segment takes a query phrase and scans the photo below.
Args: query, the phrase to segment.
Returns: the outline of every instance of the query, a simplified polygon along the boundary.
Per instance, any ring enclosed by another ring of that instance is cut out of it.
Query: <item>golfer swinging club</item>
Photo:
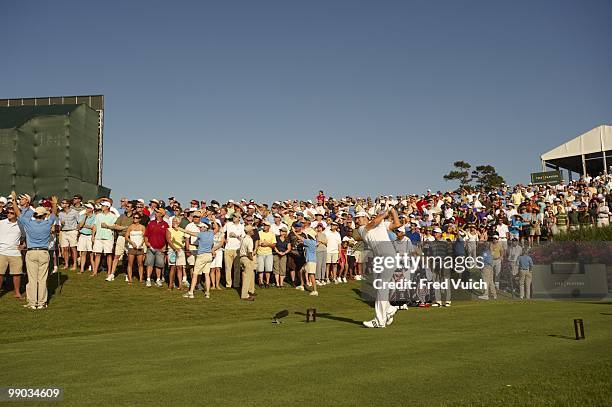
[[[389,236],[389,231],[393,230],[401,226],[396,210],[393,208],[387,209],[383,208],[373,220],[368,220],[368,216],[366,212],[362,211],[356,214],[356,218],[358,225],[359,238],[365,242],[369,246],[373,253],[374,257],[395,257],[396,253],[393,245]],[[383,328],[393,322],[393,316],[397,312],[398,308],[390,304],[389,299],[389,289],[379,289],[376,294],[375,309],[375,319],[368,321],[364,321],[363,325],[369,328]],[[390,280],[395,270],[385,270],[381,276],[384,276]],[[389,214],[391,214],[392,222],[385,221]]]

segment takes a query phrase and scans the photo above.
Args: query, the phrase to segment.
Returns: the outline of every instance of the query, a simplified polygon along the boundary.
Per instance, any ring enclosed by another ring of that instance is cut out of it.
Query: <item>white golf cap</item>
[[[1,198],[0,196],[0,202],[4,204],[7,204],[8,201],[7,198],[6,198],[2,196]]]
[[[367,213],[365,211],[362,211],[358,212],[355,216],[356,218],[361,217],[368,217]]]
[[[111,206],[110,202],[106,201],[102,201],[100,204],[101,206],[105,206],[110,208]]]
[[[433,231],[433,233],[442,233],[442,230],[439,228],[434,228]]]

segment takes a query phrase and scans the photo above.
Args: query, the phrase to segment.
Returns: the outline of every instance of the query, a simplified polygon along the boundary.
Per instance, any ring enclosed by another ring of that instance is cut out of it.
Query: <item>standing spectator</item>
[[[18,221],[25,232],[28,251],[26,255],[26,266],[28,277],[28,281],[26,288],[27,303],[26,307],[30,309],[42,309],[47,307],[47,300],[48,296],[47,283],[49,260],[48,248],[51,235],[51,229],[56,222],[57,202],[57,197],[53,196],[51,199],[51,212],[49,217],[49,212],[46,207],[40,206],[33,210],[27,206],[23,212],[16,203],[15,193],[13,191],[13,210],[18,217]],[[29,205],[29,196],[27,202]]]
[[[237,252],[240,247],[240,240],[245,236],[244,225],[240,223],[240,217],[238,213],[232,213],[232,222],[227,222],[224,226],[224,232],[226,236],[226,243],[224,252],[225,270],[225,283],[227,288],[235,287],[236,288],[240,286],[239,275],[236,275],[236,268],[233,268],[237,258]]]
[[[9,273],[12,277],[14,289],[14,297],[18,299],[22,299],[20,288],[21,283],[22,263],[21,251],[23,238],[21,229],[18,222],[15,209],[12,207],[5,210],[6,218],[0,221],[0,287],[2,285],[7,268],[9,269]]]
[[[122,260],[126,250],[126,240],[125,235],[127,228],[133,224],[132,216],[133,214],[133,204],[127,201],[123,204],[123,213],[116,220],[114,224],[110,225],[106,225],[106,227],[117,232],[117,237],[115,242],[114,255],[112,265],[109,269],[109,272],[106,281],[113,281],[118,263]],[[130,279],[126,277],[126,282]]]
[[[154,267],[156,272],[156,284],[158,288],[162,286],[161,276],[165,263],[165,253],[168,229],[168,225],[163,219],[166,213],[165,209],[161,208],[157,208],[154,214],[156,219],[150,221],[145,229],[144,240],[147,248],[145,256],[145,265],[147,269],[147,277],[146,286],[151,288],[151,277]]]
[[[69,259],[72,258],[73,266],[72,270],[77,270],[77,241],[78,237],[79,215],[77,211],[70,206],[70,202],[66,199],[63,199],[61,205],[62,209],[58,216],[61,225],[60,242],[60,246],[65,268],[69,270]]]
[[[599,197],[599,201],[597,209],[597,226],[600,227],[605,227],[609,225],[610,211],[609,207],[606,203],[603,196]]]
[[[175,283],[175,278],[178,278],[178,289],[181,290],[181,283],[183,276],[183,268],[186,264],[184,249],[185,234],[179,229],[180,217],[173,217],[171,222],[172,226],[168,230],[168,263],[170,267],[169,276],[169,290],[173,290]]]
[[[532,274],[533,262],[532,258],[528,255],[526,247],[523,252],[516,261],[518,265],[519,271],[519,290],[521,299],[525,298],[530,299],[531,297],[531,290]]]
[[[275,278],[276,287],[283,288],[284,286],[284,280],[286,275],[288,254],[292,248],[288,238],[288,231],[287,226],[284,225],[279,228],[280,235],[276,237],[276,244],[274,248],[274,260],[273,267]]]
[[[256,243],[257,261],[257,267],[259,274],[258,278],[260,287],[265,286],[267,289],[270,285],[270,275],[273,270],[273,249],[276,243],[276,237],[270,230],[270,223],[267,221],[263,221],[263,230],[259,232],[259,239]]]
[[[430,245],[431,254],[434,258],[433,265],[433,281],[440,284],[444,283],[450,285],[450,270],[444,267],[445,258],[448,256],[452,256],[452,246],[447,240],[443,238],[441,229],[436,227],[433,231],[435,240]],[[435,302],[431,305],[434,307],[447,306],[451,306],[451,293],[450,286],[444,289],[439,286],[434,290],[435,298]],[[445,302],[442,304],[442,290],[445,290]]]
[[[102,209],[101,213],[96,214],[93,232],[94,238],[93,250],[94,254],[94,263],[92,276],[97,276],[98,270],[102,254],[106,254],[107,269],[110,268],[112,264],[112,259],[114,236],[113,231],[106,226],[113,225],[118,217],[110,212],[111,203],[105,200],[100,203]]]
[[[79,274],[83,274],[87,260],[88,254],[90,263],[89,268],[91,270],[94,263],[93,244],[92,238],[95,221],[94,206],[88,203],[84,205],[85,213],[81,214],[79,218],[79,236],[77,244],[77,250],[80,256],[80,270]]]
[[[214,234],[214,244],[219,247],[216,252],[213,261],[211,265],[211,289],[221,289],[220,285],[221,269],[224,258],[225,235],[220,224],[213,220],[212,225],[212,230]]]
[[[341,243],[342,240],[339,232],[338,231],[338,225],[335,221],[330,224],[330,229],[325,231],[327,241],[327,245],[326,262],[328,270],[328,274],[333,282],[336,284],[342,282],[337,275],[337,266]]]
[[[144,282],[144,268],[143,264],[144,254],[144,235],[146,228],[140,222],[143,215],[137,212],[132,215],[132,225],[129,226],[125,232],[126,234],[126,240],[128,248],[128,260],[127,271],[128,283],[132,284],[133,265],[134,259],[136,259],[138,268],[140,283]]]
[[[316,234],[316,238],[317,244],[315,254],[316,263],[315,270],[315,279],[317,284],[323,286],[327,284],[327,270],[326,266],[327,250],[327,240],[326,236],[324,232],[324,224],[318,223],[315,228]]]
[[[496,301],[497,297],[497,293],[493,279],[494,274],[492,264],[492,260],[489,242],[482,242],[483,248],[482,256],[483,260],[482,277],[484,281],[485,285],[485,289],[484,294],[478,297],[480,299],[489,300],[491,295]]]
[[[241,242],[241,245],[239,251],[239,257],[242,270],[242,276],[241,299],[247,301],[254,301],[255,279],[254,272],[256,265],[254,257],[254,246],[252,238],[253,232],[253,226],[247,225],[244,229],[245,235]]]

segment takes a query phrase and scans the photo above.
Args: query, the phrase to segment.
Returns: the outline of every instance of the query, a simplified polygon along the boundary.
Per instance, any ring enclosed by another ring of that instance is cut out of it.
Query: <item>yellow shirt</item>
[[[273,232],[266,232],[260,231],[259,233],[260,243],[276,244],[276,237]],[[272,254],[272,247],[262,247],[261,244],[258,248],[257,253],[259,255],[267,255]]]
[[[182,249],[184,248],[184,239],[185,235],[182,231],[171,228],[167,229],[170,231],[172,244],[176,247]]]

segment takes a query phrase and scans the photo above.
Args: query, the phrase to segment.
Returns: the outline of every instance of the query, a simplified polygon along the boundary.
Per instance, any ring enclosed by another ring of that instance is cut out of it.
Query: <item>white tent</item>
[[[596,175],[601,172],[606,172],[608,165],[612,165],[612,126],[608,125],[601,125],[541,155],[542,170],[545,172],[547,167],[557,169],[563,168],[576,173],[585,174]]]

